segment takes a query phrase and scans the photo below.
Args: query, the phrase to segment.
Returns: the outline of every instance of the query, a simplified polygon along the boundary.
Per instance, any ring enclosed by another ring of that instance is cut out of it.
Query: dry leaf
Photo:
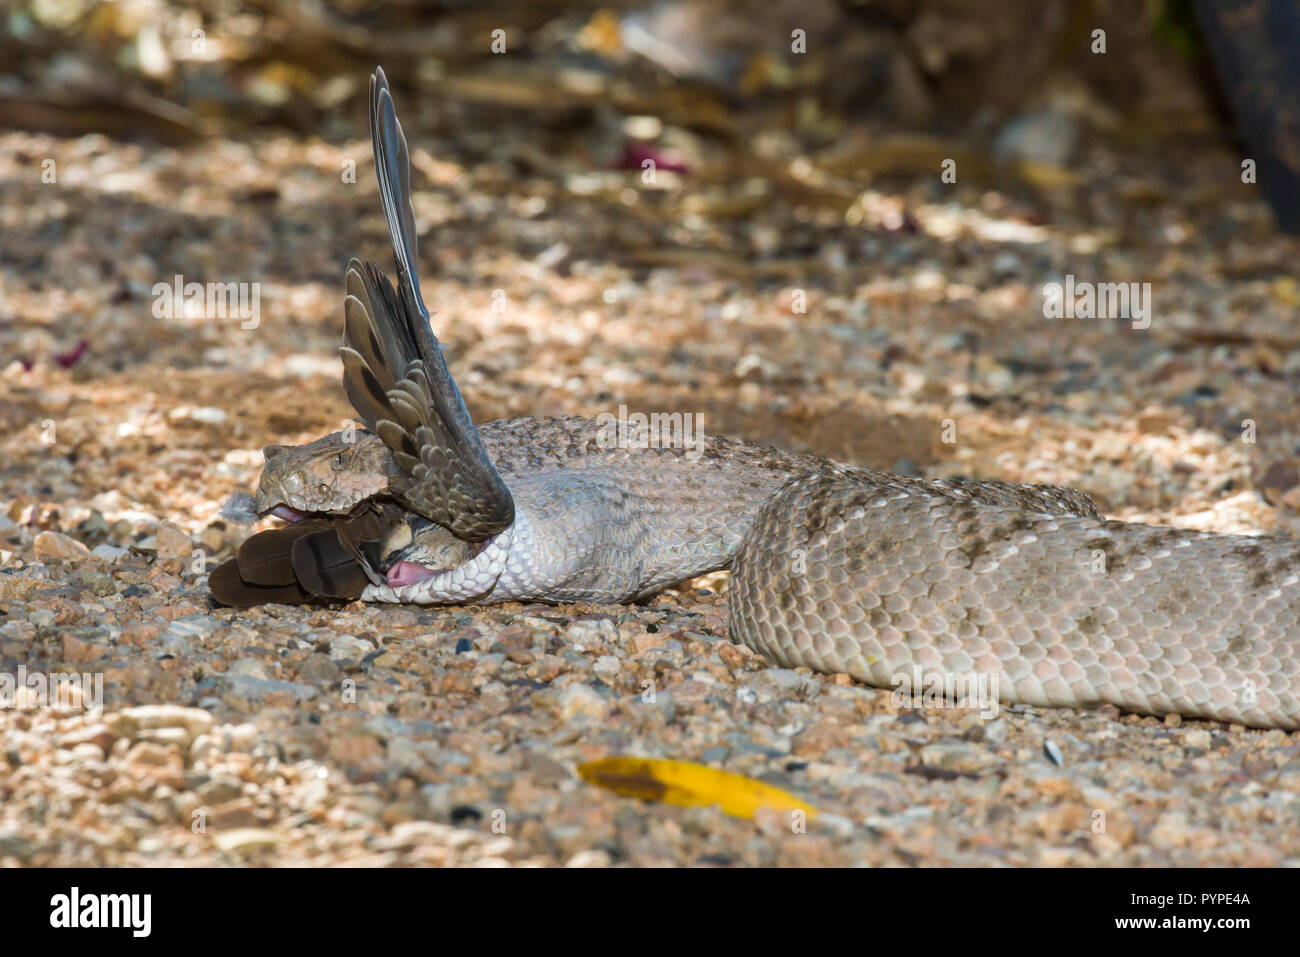
[[[580,776],[588,782],[624,795],[681,806],[701,806],[718,805],[726,814],[745,819],[753,819],[755,812],[763,808],[805,811],[810,820],[816,816],[817,810],[788,792],[753,779],[690,762],[618,756],[586,763],[577,768]]]

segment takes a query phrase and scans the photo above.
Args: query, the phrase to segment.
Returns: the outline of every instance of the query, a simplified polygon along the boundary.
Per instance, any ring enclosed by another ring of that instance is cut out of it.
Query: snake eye
[[[329,486],[325,483],[319,483],[317,487],[317,492],[323,496],[329,493]]]
[[[332,466],[335,471],[342,470],[345,466],[344,453],[340,452],[333,457]]]

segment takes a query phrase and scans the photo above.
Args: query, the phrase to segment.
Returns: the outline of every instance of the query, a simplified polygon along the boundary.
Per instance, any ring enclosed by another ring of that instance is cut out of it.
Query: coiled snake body
[[[1214,534],[977,504],[959,504],[940,496],[882,487],[872,476],[849,471],[813,474],[793,481],[763,505],[735,558],[729,588],[731,636],[786,665],[840,672],[886,689],[914,667],[936,674],[979,673],[996,676],[1001,700],[1036,705],[1085,706],[1103,703],[1151,714],[1177,713],[1281,729],[1300,727],[1300,544],[1291,540]]]
[[[385,504],[337,533],[346,548],[334,548],[331,520],[318,517],[308,549],[280,534],[274,554],[229,563],[211,580],[217,598],[238,604],[248,580],[308,585],[298,592],[392,602],[632,600],[714,569],[731,567],[728,599],[730,635],[781,664],[839,673],[888,689],[900,674],[981,674],[996,678],[1001,701],[1084,707],[1101,703],[1152,714],[1178,713],[1279,729],[1300,727],[1300,544],[1289,540],[1212,534],[1106,521],[1087,496],[1069,489],[909,479],[711,436],[698,457],[681,448],[620,448],[596,420],[529,418],[474,425],[442,358],[419,293],[406,144],[381,70],[372,81],[371,114],[377,173],[398,267],[397,291],[368,263],[349,266],[343,385],[370,433],[349,459],[328,448],[339,479],[308,480],[270,455],[258,499],[306,512],[353,506],[382,487]],[[354,591],[316,587],[350,562],[365,569]],[[328,507],[304,497],[311,487],[335,497]]]

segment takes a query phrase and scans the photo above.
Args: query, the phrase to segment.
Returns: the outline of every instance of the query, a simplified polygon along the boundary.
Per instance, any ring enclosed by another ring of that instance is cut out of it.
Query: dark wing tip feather
[[[266,586],[288,586],[297,580],[291,562],[292,549],[296,540],[302,536],[329,527],[326,521],[310,520],[286,526],[269,529],[255,534],[243,542],[237,551],[236,560],[240,577],[248,584]]]
[[[244,609],[267,603],[300,604],[309,600],[313,597],[296,583],[282,586],[266,586],[248,582],[241,577],[237,559],[232,558],[214,569],[208,576],[209,588],[215,601],[219,604],[233,608]]]
[[[345,519],[310,520],[261,532],[242,543],[235,557],[210,572],[208,584],[216,603],[237,608],[248,608],[267,603],[301,604],[321,599],[351,600],[360,597],[367,584],[382,582],[374,557],[377,553],[374,543],[385,539],[393,523],[401,518],[400,509],[368,507]]]
[[[336,530],[332,528],[299,537],[293,544],[292,565],[297,580],[304,589],[317,596],[352,600],[360,596],[370,581],[352,552],[343,545]]]

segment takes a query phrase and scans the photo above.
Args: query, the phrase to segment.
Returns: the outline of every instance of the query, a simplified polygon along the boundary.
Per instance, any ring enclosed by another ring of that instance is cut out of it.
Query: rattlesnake
[[[389,602],[630,601],[713,569],[730,567],[728,610],[731,636],[783,665],[849,675],[875,686],[892,687],[902,672],[996,676],[1001,700],[1037,705],[1087,706],[1102,703],[1153,714],[1174,713],[1284,729],[1300,726],[1300,543],[1282,539],[1222,535],[1107,521],[1087,495],[1066,488],[907,478],[713,436],[697,457],[678,447],[656,447],[633,429],[631,443],[611,443],[607,423],[581,418],[523,418],[474,426],[443,360],[419,292],[407,149],[382,70],[371,87],[371,122],[380,192],[393,241],[398,277],[396,293],[375,267],[354,261],[348,268],[343,384],[368,429],[346,443],[331,435],[309,453],[269,452],[257,507],[317,513],[310,548],[291,555],[283,534],[270,561],[291,586],[330,579],[319,567],[359,569],[346,589],[301,591]],[[214,594],[237,596],[242,572],[259,564],[251,553],[214,576]],[[320,516],[360,508],[364,534],[340,531]]]

